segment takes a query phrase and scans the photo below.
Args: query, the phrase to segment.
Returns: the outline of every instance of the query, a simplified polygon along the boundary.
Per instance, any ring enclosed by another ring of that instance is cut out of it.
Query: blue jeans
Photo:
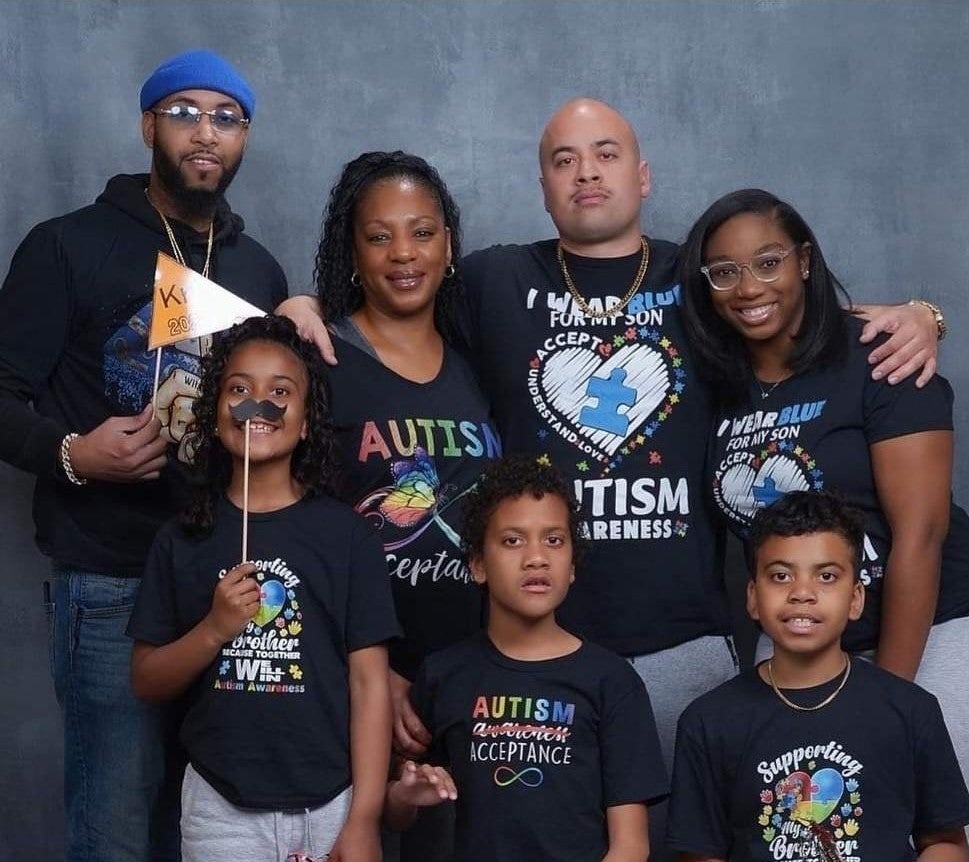
[[[146,862],[150,859],[177,859],[177,849],[153,854],[150,849],[151,818],[165,776],[167,711],[137,700],[130,689],[129,670],[132,641],[124,633],[140,580],[54,567],[53,578],[44,585],[50,640],[50,665],[64,726],[64,782],[66,829],[65,862]],[[160,844],[178,848],[177,828],[158,823]]]

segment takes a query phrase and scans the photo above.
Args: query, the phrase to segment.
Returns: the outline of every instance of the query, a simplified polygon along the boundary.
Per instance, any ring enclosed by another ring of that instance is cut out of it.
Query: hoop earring
[[[350,277],[350,283],[355,287],[360,287],[362,283],[361,279],[358,272],[354,271]]]
[[[456,273],[456,268],[453,264],[449,264],[444,271],[444,279],[450,279],[454,277]]]

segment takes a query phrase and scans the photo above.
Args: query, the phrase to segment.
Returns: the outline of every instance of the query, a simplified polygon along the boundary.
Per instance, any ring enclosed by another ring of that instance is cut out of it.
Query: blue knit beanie
[[[140,95],[141,110],[146,111],[160,100],[175,92],[191,89],[210,90],[228,95],[240,104],[246,117],[251,119],[254,112],[255,97],[248,83],[228,62],[213,52],[205,50],[196,50],[183,53],[170,58],[161,64],[143,84]]]

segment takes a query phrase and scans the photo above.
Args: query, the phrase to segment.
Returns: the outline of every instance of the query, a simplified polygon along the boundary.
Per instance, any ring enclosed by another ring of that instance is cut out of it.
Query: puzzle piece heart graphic
[[[612,456],[662,405],[672,387],[672,376],[666,356],[644,343],[626,345],[609,353],[607,359],[585,347],[568,347],[554,352],[545,362],[540,375],[541,389],[550,408],[563,423],[568,432],[574,432],[596,447],[603,458]]]
[[[811,777],[812,793],[810,818],[813,823],[822,823],[836,810],[844,790],[844,780],[840,773],[832,768],[824,768],[813,773]]]
[[[263,582],[260,586],[262,595],[259,609],[252,619],[258,627],[264,627],[275,619],[281,611],[285,603],[286,597],[286,590],[281,582],[273,580]]]
[[[741,522],[748,523],[759,508],[766,507],[788,492],[798,490],[808,490],[812,487],[800,462],[782,453],[768,457],[756,470],[749,464],[734,464],[719,476],[719,486],[722,500],[731,514]]]
[[[807,824],[821,824],[836,810],[844,790],[844,779],[838,771],[832,768],[823,768],[810,775],[801,771],[791,773],[777,785],[778,798],[782,800],[781,807],[789,810],[791,819]]]

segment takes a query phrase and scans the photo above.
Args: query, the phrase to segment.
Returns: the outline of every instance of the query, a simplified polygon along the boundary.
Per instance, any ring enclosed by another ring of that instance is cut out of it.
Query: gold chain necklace
[[[159,215],[170,243],[176,261],[183,266],[187,266],[185,259],[178,245],[172,228],[166,216],[152,201],[148,188],[145,188],[145,195],[151,205]],[[205,261],[201,274],[203,278],[208,278],[214,234],[214,217],[209,226]]]
[[[601,311],[594,310],[578,291],[567,268],[561,241],[557,246],[557,257],[565,284],[576,304],[586,316],[599,320],[617,316],[625,307],[642,284],[648,267],[650,255],[650,248],[645,236],[641,237],[642,252],[640,264],[637,273],[625,295],[613,306]]]
[[[821,702],[813,706],[802,706],[793,702],[782,693],[775,682],[772,670],[772,659],[767,662],[767,671],[770,685],[776,695],[784,704],[793,709],[798,711],[809,712],[818,710],[830,704],[838,695],[844,687],[850,675],[851,665],[850,659],[846,654],[845,659],[845,667],[843,673],[843,678],[835,690]]]

